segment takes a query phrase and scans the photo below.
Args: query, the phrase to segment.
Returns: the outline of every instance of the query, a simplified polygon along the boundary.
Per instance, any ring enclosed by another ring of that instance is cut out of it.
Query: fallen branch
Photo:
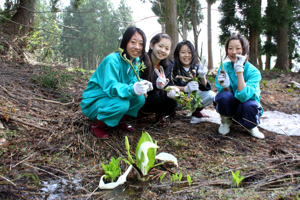
[[[13,182],[6,178],[0,175],[0,177],[12,184],[12,185],[16,186],[18,186],[13,183]]]

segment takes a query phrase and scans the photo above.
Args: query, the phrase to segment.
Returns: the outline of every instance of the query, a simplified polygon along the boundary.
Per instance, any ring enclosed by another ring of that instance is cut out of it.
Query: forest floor
[[[104,173],[100,163],[108,164],[111,157],[119,157],[128,158],[124,143],[124,139],[127,135],[134,155],[136,145],[142,133],[135,120],[130,122],[137,129],[131,133],[117,128],[109,128],[110,138],[107,140],[101,140],[94,137],[90,128],[92,121],[85,117],[80,110],[80,104],[82,93],[85,88],[91,73],[78,70],[68,71],[66,67],[58,66],[46,68],[38,65],[14,64],[1,63],[0,72],[0,199],[183,199],[300,199],[300,136],[279,135],[260,128],[267,138],[261,140],[250,136],[247,131],[237,125],[233,125],[229,134],[225,136],[218,134],[218,124],[207,122],[195,124],[190,123],[191,118],[187,116],[188,111],[178,111],[173,121],[169,120],[167,128],[161,128],[156,124],[154,116],[146,118],[146,130],[157,143],[159,147],[156,152],[167,152],[175,156],[178,160],[179,167],[177,168],[170,164],[159,167],[151,172],[151,181],[143,183],[139,182],[134,171],[130,172],[126,183],[112,190],[100,190],[98,186],[100,178]],[[279,111],[291,114],[300,114],[300,90],[287,87],[291,80],[300,83],[300,73],[282,73],[278,71],[263,71],[261,86],[262,105],[265,111]],[[238,172],[245,177],[238,188],[232,186],[231,171]],[[171,182],[171,175],[178,172],[184,175],[180,182]],[[125,162],[121,161],[122,173],[128,166]],[[186,178],[187,174],[191,176],[193,183],[189,185]],[[163,172],[168,172],[161,183],[159,177]],[[214,77],[210,76],[209,80],[213,81]],[[213,91],[217,90],[213,83]],[[211,106],[205,109],[215,109]]]

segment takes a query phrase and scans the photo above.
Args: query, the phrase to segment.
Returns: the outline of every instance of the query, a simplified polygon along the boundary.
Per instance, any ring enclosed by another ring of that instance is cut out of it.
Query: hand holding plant
[[[187,96],[188,95],[184,93],[179,91],[178,93],[177,91],[174,97],[170,97],[170,96],[168,97],[175,99],[179,105],[181,105],[183,110],[189,110],[191,107],[191,103],[192,99],[191,98]],[[169,92],[173,90],[173,86],[169,86],[165,88],[165,91],[167,92],[167,96]]]
[[[197,108],[201,108],[202,106],[201,104],[202,100],[198,92],[198,90],[194,91],[190,94],[190,95],[192,99],[191,103],[191,107],[189,115],[193,115],[191,114],[196,111]],[[198,77],[196,75],[196,70],[192,70],[193,80],[194,81],[198,83]]]

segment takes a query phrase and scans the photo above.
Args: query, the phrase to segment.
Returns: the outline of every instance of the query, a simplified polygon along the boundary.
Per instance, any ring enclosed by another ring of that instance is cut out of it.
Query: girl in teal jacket
[[[225,44],[226,54],[230,61],[224,63],[223,68],[219,68],[216,78],[216,86],[218,90],[218,95],[216,95],[214,102],[217,111],[221,116],[221,125],[219,128],[219,133],[224,135],[229,133],[232,122],[232,119],[239,124],[248,129],[252,136],[262,139],[265,136],[258,130],[257,125],[260,124],[260,118],[263,113],[263,109],[260,104],[260,87],[261,75],[259,70],[246,60],[249,50],[249,43],[247,39],[240,35],[235,35],[228,38]]]
[[[130,117],[136,117],[139,109],[145,104],[145,98],[143,94],[152,89],[152,84],[145,80],[139,82],[132,68],[122,57],[125,56],[131,61],[136,71],[138,71],[137,64],[141,55],[145,53],[146,38],[144,33],[141,29],[134,27],[130,27],[125,32],[120,47],[123,51],[122,56],[120,52],[114,52],[104,58],[90,79],[84,92],[83,93],[81,105],[82,112],[89,118],[96,122],[92,124],[92,129],[96,137],[103,139],[107,139],[109,135],[104,129],[108,127],[112,127],[116,126],[129,131],[133,131],[135,128],[124,122]]]

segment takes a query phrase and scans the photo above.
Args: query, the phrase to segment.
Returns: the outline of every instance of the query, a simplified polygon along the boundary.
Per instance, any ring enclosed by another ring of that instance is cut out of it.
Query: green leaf
[[[162,180],[165,176],[167,172],[164,172],[160,177],[160,182],[162,182]]]
[[[187,180],[189,184],[189,186],[191,186],[192,180],[190,176],[191,175],[187,175]]]
[[[129,137],[125,136],[125,146],[127,150],[128,158],[129,162],[132,164],[134,164],[135,163],[131,155],[130,151],[130,147],[129,143],[128,138]]]
[[[180,182],[182,178],[182,173],[180,171],[178,179],[179,183]]]

